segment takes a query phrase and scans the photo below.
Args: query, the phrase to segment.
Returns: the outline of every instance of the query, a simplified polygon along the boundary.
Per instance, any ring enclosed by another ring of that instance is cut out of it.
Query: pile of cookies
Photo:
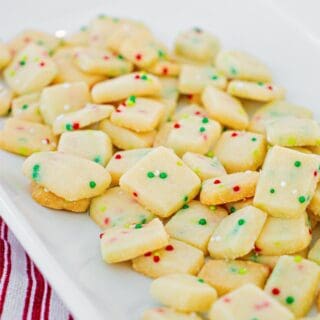
[[[244,52],[221,49],[219,40],[209,32],[196,28],[179,33],[171,52],[144,24],[133,20],[113,18],[102,15],[73,35],[60,39],[47,33],[30,30],[23,32],[9,42],[0,46],[0,64],[3,80],[0,90],[0,115],[9,115],[0,134],[0,148],[27,158],[23,165],[23,173],[31,182],[31,195],[41,206],[75,212],[90,212],[90,217],[103,229],[100,238],[102,259],[109,264],[131,261],[134,270],[154,279],[151,285],[151,296],[165,306],[147,310],[142,316],[142,320],[186,320],[190,319],[231,320],[283,320],[300,319],[307,315],[316,297],[320,280],[320,242],[314,232],[320,217],[320,128],[308,109],[285,101],[283,88],[273,83],[270,71],[261,61]]]

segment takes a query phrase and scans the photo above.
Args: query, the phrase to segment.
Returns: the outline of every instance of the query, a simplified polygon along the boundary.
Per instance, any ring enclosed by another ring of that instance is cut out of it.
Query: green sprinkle
[[[214,156],[214,152],[212,150],[210,151],[206,154],[207,156],[212,158]]]
[[[133,95],[129,97],[129,100],[134,103],[136,102],[136,96]]]
[[[295,297],[289,296],[286,298],[286,303],[289,304],[293,304],[295,299],[293,298]]]
[[[211,211],[215,211],[216,210],[216,206],[212,205],[210,205],[209,208]]]
[[[201,218],[198,222],[198,224],[202,225],[206,225],[207,224],[207,220],[203,218]]]
[[[92,160],[97,163],[101,163],[102,161],[102,160],[101,156],[97,156]]]
[[[213,80],[217,80],[218,78],[218,76],[216,75],[214,75],[210,78]]]
[[[188,198],[187,194],[185,197],[184,195],[183,201],[186,202],[187,202],[189,198]]]
[[[159,176],[161,179],[166,179],[167,177],[168,176],[166,172],[161,172]]]
[[[304,203],[306,200],[305,196],[300,196],[298,199],[298,200],[300,203]]]
[[[48,51],[49,56],[53,56],[54,52],[54,50],[52,49]]]
[[[275,193],[275,189],[273,188],[272,188],[268,191],[272,194]]]
[[[147,80],[148,79],[147,75],[143,74],[141,77],[142,80]]]
[[[184,204],[182,208],[183,209],[188,209],[189,207],[189,205],[188,204]]]
[[[236,210],[237,209],[233,206],[231,206],[230,209],[230,213],[234,213]]]
[[[260,86],[263,86],[265,84],[262,82],[258,82],[256,83]]]
[[[205,116],[202,120],[202,124],[203,123],[205,124],[209,122],[209,119],[206,117]]]
[[[147,177],[150,178],[154,178],[155,176],[156,175],[152,172],[150,170],[147,174]]]
[[[239,227],[240,226],[245,224],[245,220],[243,219],[239,219],[238,222]]]
[[[243,275],[247,273],[247,269],[245,268],[241,268],[238,270],[238,274]]]
[[[39,164],[35,164],[33,167],[33,171],[39,171],[40,169],[40,165]]]
[[[158,57],[160,58],[164,58],[166,55],[164,51],[159,49],[158,52]]]
[[[89,184],[90,188],[92,189],[96,187],[96,182],[94,181],[90,181]]]
[[[98,209],[102,212],[104,212],[106,210],[106,206],[104,205],[103,205]]]
[[[198,278],[197,281],[200,283],[204,283],[204,280],[202,278]]]
[[[67,123],[65,127],[67,131],[72,131],[73,128],[72,125],[73,124]]]
[[[237,73],[237,72],[236,68],[232,67],[230,69],[230,74],[232,75],[236,75]]]
[[[258,140],[257,139],[256,137],[252,137],[251,140],[252,141],[254,142]]]
[[[141,223],[139,223],[135,225],[135,229],[141,229],[143,227]]]
[[[28,109],[29,105],[28,107],[28,104],[24,104],[24,106],[23,104],[21,108],[24,110]]]
[[[300,167],[301,165],[301,161],[295,161],[294,164],[295,167]]]
[[[119,54],[117,57],[118,59],[123,60],[124,59],[123,55]]]
[[[22,66],[24,66],[26,63],[26,61],[24,60],[22,60],[18,63]]]
[[[199,131],[202,132],[203,132],[207,130],[203,127],[200,127]]]
[[[145,224],[147,221],[147,219],[145,218],[143,218],[140,223],[143,224]]]

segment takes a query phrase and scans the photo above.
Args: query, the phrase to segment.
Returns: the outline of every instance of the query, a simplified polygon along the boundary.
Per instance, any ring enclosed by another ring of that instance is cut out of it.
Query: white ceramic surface
[[[320,23],[315,12],[319,12],[317,1],[303,1],[233,0],[203,0],[191,1],[169,0],[156,1],[140,0],[120,0],[106,1],[94,0],[48,1],[38,0],[28,1],[14,0],[2,1],[0,9],[0,37],[6,39],[24,28],[33,27],[50,31],[55,31],[60,29],[75,30],[99,13],[135,18],[145,21],[161,39],[171,44],[175,34],[181,30],[195,25],[211,31],[220,37],[224,47],[246,50],[258,56],[272,68],[276,82],[285,86],[288,90],[288,100],[307,106],[314,110],[316,117],[320,119],[318,76],[320,69]],[[99,230],[87,215],[82,215],[54,212],[39,206],[32,200],[28,191],[28,181],[22,176],[21,169],[23,158],[0,151],[0,212],[10,227],[77,319],[138,320],[142,310],[153,304],[148,292],[150,280],[130,270],[127,263],[115,266],[105,265],[101,260],[99,250]]]

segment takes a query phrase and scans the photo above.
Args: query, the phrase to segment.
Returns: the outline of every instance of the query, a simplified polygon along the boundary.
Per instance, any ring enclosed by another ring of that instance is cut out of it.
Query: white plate
[[[320,119],[318,80],[320,68],[319,49],[320,24],[316,18],[318,9],[316,1],[308,2],[309,10],[302,7],[302,2],[292,1],[283,1],[279,2],[247,0],[241,1],[218,1],[208,0],[186,1],[164,0],[155,2],[150,0],[78,1],[59,1],[45,2],[41,0],[30,1],[10,0],[3,3],[0,12],[0,31],[3,38],[8,38],[23,28],[34,27],[50,31],[61,29],[74,30],[99,13],[135,18],[147,22],[161,39],[170,44],[178,31],[195,25],[211,31],[220,37],[224,47],[246,50],[255,54],[272,67],[276,82],[284,85],[288,90],[288,99],[313,109],[316,115]],[[114,266],[106,265],[101,261],[99,249],[98,229],[87,215],[79,215],[55,212],[44,208],[33,202],[28,191],[28,181],[22,176],[21,169],[23,158],[0,151],[0,212],[25,248],[77,319],[87,319],[138,320],[142,310],[153,303],[148,293],[150,280],[130,270],[127,264]]]

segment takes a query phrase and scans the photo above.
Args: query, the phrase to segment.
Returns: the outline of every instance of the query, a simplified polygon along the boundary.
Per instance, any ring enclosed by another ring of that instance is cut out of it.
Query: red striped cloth
[[[72,317],[68,311],[42,275],[36,266],[31,260],[0,216],[0,319],[3,320],[61,320],[65,319],[72,320]]]

